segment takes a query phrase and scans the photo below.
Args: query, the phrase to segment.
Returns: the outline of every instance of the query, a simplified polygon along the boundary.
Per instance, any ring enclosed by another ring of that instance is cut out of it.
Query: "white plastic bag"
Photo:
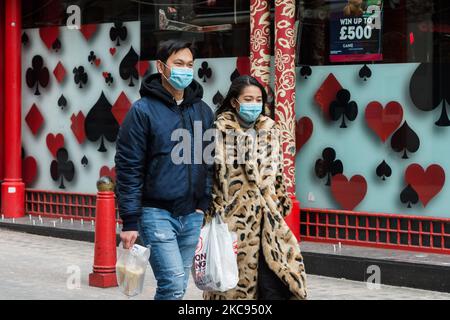
[[[116,270],[117,282],[120,290],[127,296],[135,296],[142,293],[145,276],[145,273],[150,255],[150,249],[136,244],[130,249],[123,249],[122,241],[118,248],[118,257],[116,265]]]
[[[196,285],[199,289],[207,291],[218,291],[223,292],[235,288],[239,280],[237,261],[237,253],[236,249],[237,243],[237,237],[235,233],[230,232],[226,223],[224,223],[220,216],[216,215],[213,219],[202,228],[198,246],[194,258],[192,270],[193,277]]]

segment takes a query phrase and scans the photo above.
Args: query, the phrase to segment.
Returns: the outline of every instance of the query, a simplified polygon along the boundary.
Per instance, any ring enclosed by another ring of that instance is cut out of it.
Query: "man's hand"
[[[120,237],[123,243],[123,248],[126,249],[130,249],[134,244],[138,236],[138,232],[136,231],[125,231],[120,233]]]

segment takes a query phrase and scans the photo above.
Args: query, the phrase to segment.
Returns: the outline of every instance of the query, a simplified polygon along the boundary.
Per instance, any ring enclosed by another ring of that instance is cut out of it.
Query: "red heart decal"
[[[94,64],[98,67],[101,63],[101,59],[97,58],[94,63],[96,63]]]
[[[83,35],[88,42],[93,35],[94,35],[97,30],[97,25],[95,24],[86,24],[88,25],[83,25],[80,27],[80,31]]]
[[[402,122],[403,118],[403,111],[402,107],[398,102],[392,101],[388,103],[384,109],[380,103],[376,101],[369,103],[365,111],[365,118],[368,125],[377,135],[380,139],[384,142],[398,129]]]
[[[444,185],[445,181],[445,172],[442,167],[436,164],[431,165],[425,170],[418,164],[411,164],[407,169],[405,175],[405,179],[406,183],[410,185],[416,191],[418,195],[420,200],[425,207],[442,189]]]
[[[34,182],[37,172],[37,164],[36,160],[32,157],[28,157],[23,160],[22,165],[22,174],[24,183],[28,186],[29,185]]]
[[[114,167],[110,169],[109,167],[105,166],[103,166],[100,170],[100,174],[99,172],[100,177],[105,176],[109,176],[115,183],[116,178],[116,174],[115,167]]]
[[[61,148],[63,148],[65,143],[64,140],[64,136],[61,134],[57,134],[56,136],[52,134],[48,134],[46,140],[47,146],[50,151],[55,158],[56,158],[57,151]]]
[[[360,175],[356,175],[351,178],[350,181],[342,174],[338,174],[333,176],[331,180],[331,190],[333,195],[335,199],[344,210],[353,210],[364,198],[367,192],[367,183],[364,177]]]
[[[308,117],[302,117],[301,119],[297,121],[296,126],[296,151],[298,152],[304,144],[308,141],[312,134],[313,130],[313,124],[312,120]]]
[[[39,34],[42,40],[48,49],[50,50],[54,42],[55,42],[59,35],[59,27],[57,26],[54,26],[50,27],[43,27],[39,29]]]
[[[105,79],[108,77],[109,73],[107,72],[103,72],[102,74]]]
[[[111,55],[114,56],[116,52],[116,48],[110,48],[109,50]]]

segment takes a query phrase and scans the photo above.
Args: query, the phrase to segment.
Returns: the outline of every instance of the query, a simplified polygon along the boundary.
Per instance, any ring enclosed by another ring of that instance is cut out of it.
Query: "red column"
[[[3,122],[4,116],[4,58],[4,24],[2,23],[4,20],[4,4],[3,0],[0,4],[0,182],[4,177],[4,141],[3,137],[4,121]]]
[[[280,124],[282,137],[282,145],[284,157],[284,178],[288,193],[291,197],[294,203],[294,207],[292,213],[287,217],[286,221],[299,240],[299,228],[300,224],[299,211],[299,204],[295,197],[295,125],[296,121],[295,112],[295,86],[296,82],[295,63],[295,0],[275,0],[275,92],[276,96],[275,103],[276,107],[275,112],[276,121]]]
[[[5,155],[5,178],[1,188],[2,200],[2,212],[7,218],[20,217],[24,216],[25,194],[25,187],[21,177],[21,80],[21,0],[5,0],[5,48],[4,52],[5,66],[4,91],[5,89],[4,135],[5,147],[4,151]]]
[[[250,3],[250,35],[251,33],[250,47],[251,75],[259,81],[265,88],[267,92],[269,92],[270,70],[270,10],[269,1],[263,0],[251,0]]]

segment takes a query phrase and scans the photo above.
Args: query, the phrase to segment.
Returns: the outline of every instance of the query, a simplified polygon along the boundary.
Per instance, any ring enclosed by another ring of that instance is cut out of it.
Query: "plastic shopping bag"
[[[236,234],[229,231],[227,224],[222,221],[221,217],[217,215],[201,229],[201,234],[195,255],[192,270],[193,277],[196,285],[199,289],[207,291],[218,291],[223,292],[235,288],[239,280],[236,251],[237,239]]]
[[[142,293],[145,275],[145,273],[150,255],[150,249],[136,244],[130,249],[123,249],[123,245],[121,242],[118,249],[118,259],[116,265],[116,273],[118,285],[121,292],[128,296],[135,296]]]

